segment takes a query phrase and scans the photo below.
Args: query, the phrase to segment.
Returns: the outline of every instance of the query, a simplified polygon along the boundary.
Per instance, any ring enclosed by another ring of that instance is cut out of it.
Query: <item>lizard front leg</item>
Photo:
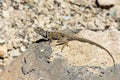
[[[61,45],[63,45],[61,49],[61,53],[62,52],[65,46],[70,46],[68,44],[69,40],[68,42],[67,38],[63,38],[59,40],[58,39],[56,46]]]
[[[49,43],[48,41],[49,44],[49,46],[52,41],[52,39],[49,39]]]

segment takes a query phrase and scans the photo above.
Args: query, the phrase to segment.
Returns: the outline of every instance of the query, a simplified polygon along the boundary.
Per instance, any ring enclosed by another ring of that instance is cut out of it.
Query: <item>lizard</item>
[[[52,40],[58,40],[57,43],[58,41],[58,45],[65,44],[63,45],[67,45],[68,42],[71,41],[75,40],[83,42],[86,42],[97,46],[106,51],[112,59],[114,65],[115,67],[115,62],[114,58],[110,52],[108,52],[110,51],[106,49],[106,48],[99,44],[95,42],[85,38],[78,37],[74,35],[65,33],[61,31],[47,31],[40,27],[36,27],[35,29],[34,27],[34,31],[38,34],[39,34],[45,38],[49,40],[49,44]],[[64,49],[64,46],[63,47]]]

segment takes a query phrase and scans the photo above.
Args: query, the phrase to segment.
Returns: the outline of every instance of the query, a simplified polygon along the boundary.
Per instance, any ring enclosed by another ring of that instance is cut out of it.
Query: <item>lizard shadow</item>
[[[38,43],[50,41],[45,39],[44,39],[40,39],[32,43]]]

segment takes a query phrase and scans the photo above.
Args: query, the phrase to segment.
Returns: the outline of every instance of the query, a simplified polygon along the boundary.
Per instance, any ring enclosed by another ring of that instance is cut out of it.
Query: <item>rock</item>
[[[20,49],[16,49],[14,50],[13,51],[12,55],[13,59],[15,57],[17,57],[22,53],[18,50]]]
[[[120,18],[120,5],[116,5],[110,9],[110,13],[109,11],[111,17],[115,19]]]
[[[15,2],[20,3],[22,1],[20,0],[14,0]]]
[[[115,6],[111,8],[109,13],[110,15],[116,22],[117,27],[114,26],[116,25],[113,25],[112,29],[116,29],[117,28],[119,31],[120,29],[120,5],[115,5]]]
[[[26,51],[26,49],[23,45],[23,47],[20,47],[20,50],[22,53]]]
[[[4,0],[0,0],[0,6],[2,6],[4,2]]]
[[[0,58],[4,58],[4,52],[0,50]]]
[[[0,38],[0,44],[4,44],[5,42],[5,40]]]
[[[13,61],[10,65],[5,68],[3,72],[0,76],[0,80],[43,80],[41,79],[48,80],[119,80],[120,76],[116,74],[120,74],[120,65],[115,66],[117,67],[112,67],[105,69],[102,68],[97,66],[72,66],[67,63],[66,59],[64,59],[56,58],[55,60],[48,62],[48,58],[50,57],[52,49],[51,50],[50,46],[44,43],[35,44],[37,43],[30,45],[29,49],[23,54]]]
[[[116,4],[116,0],[96,0],[96,3],[99,7],[104,8],[109,8],[115,5]]]
[[[4,21],[1,17],[0,20],[0,29],[3,28],[5,24],[4,25]]]
[[[78,5],[86,5],[84,6],[89,5],[95,5],[94,1],[84,0],[69,0],[70,2],[75,4]]]
[[[10,17],[10,15],[8,11],[2,11],[2,16],[6,18]]]
[[[35,44],[31,45],[27,51],[25,51],[27,52],[19,56],[16,60],[11,63],[14,63],[9,65],[11,66],[7,66],[9,67],[5,70],[5,75],[4,72],[1,78],[0,76],[0,80],[7,80],[7,79],[11,80],[21,79],[17,77],[19,77],[19,75],[22,79],[24,78],[26,80],[38,80],[43,77],[46,80],[50,80],[49,77],[50,77],[48,73],[47,70],[48,72],[49,63],[47,61],[50,56],[52,50],[49,45],[48,45],[44,43],[39,43],[41,44]],[[44,71],[45,68],[47,71]],[[9,72],[6,70],[10,70]],[[15,72],[16,74],[13,73]],[[30,77],[29,75],[30,73]],[[14,76],[14,79],[13,78]]]
[[[6,45],[2,45],[1,47],[0,45],[0,51],[1,55],[3,58],[8,57],[7,50],[7,49]]]
[[[13,48],[13,42],[11,41],[6,42],[9,43],[7,45],[7,49],[10,50],[14,49]]]

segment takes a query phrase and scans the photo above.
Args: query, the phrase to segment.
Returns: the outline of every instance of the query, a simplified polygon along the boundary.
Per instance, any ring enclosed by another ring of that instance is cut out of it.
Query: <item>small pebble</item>
[[[0,58],[3,58],[4,57],[4,53],[1,49],[0,51]]]
[[[12,56],[13,58],[17,57],[21,54],[19,50],[20,49],[17,49],[13,50]]]
[[[10,15],[8,11],[2,11],[2,13],[3,17],[7,18],[11,16]]]
[[[26,51],[26,48],[24,47],[20,47],[20,50],[22,53]]]
[[[0,45],[0,53],[1,57],[8,57],[7,50],[7,49],[6,45],[2,45],[1,47]]]
[[[5,42],[5,40],[0,38],[0,44],[4,44]]]

